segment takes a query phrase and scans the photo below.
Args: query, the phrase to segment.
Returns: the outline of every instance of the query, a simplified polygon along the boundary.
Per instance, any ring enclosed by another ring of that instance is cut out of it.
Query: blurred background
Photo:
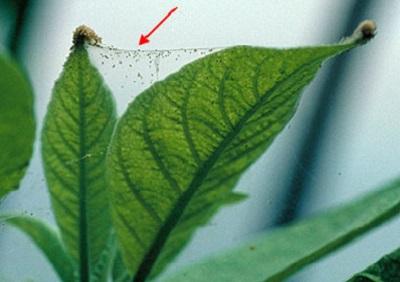
[[[237,188],[251,196],[244,203],[221,210],[208,225],[198,231],[190,244],[166,272],[171,272],[184,265],[250,238],[255,234],[341,204],[374,189],[400,175],[400,110],[399,76],[400,68],[400,38],[398,28],[400,24],[400,1],[332,1],[328,0],[254,1],[173,1],[149,0],[145,1],[67,0],[52,1],[0,0],[0,46],[12,53],[26,69],[34,86],[39,133],[54,82],[59,75],[70,48],[72,32],[79,24],[88,24],[108,43],[123,49],[136,49],[139,35],[148,31],[173,7],[177,6],[178,10],[172,17],[152,38],[152,42],[140,49],[206,48],[237,45],[249,45],[279,47],[291,47],[335,42],[350,34],[360,21],[366,18],[374,19],[378,24],[378,35],[372,42],[325,64],[312,84],[306,88],[297,114],[267,152],[243,176]],[[392,221],[333,254],[299,272],[289,281],[342,281],[400,245],[400,219]],[[19,231],[0,225],[0,281],[58,281],[57,276],[36,247]],[[1,204],[0,211],[22,211],[54,224],[43,174],[38,141],[31,164],[19,190],[9,195]],[[125,75],[121,70],[104,67],[93,57],[114,92],[120,112],[137,93],[130,91],[126,82],[123,92],[114,80]]]

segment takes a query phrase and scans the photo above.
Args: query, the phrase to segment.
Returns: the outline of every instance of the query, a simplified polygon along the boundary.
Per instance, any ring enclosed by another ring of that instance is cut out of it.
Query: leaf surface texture
[[[111,226],[107,193],[105,157],[116,119],[115,114],[115,107],[111,94],[97,70],[93,67],[89,59],[87,51],[83,46],[76,46],[72,51],[64,66],[64,70],[55,84],[45,120],[42,136],[42,152],[45,168],[45,173],[57,222],[60,228],[62,237],[69,253],[79,266],[82,281],[87,281],[91,270],[98,272],[98,263],[103,263],[102,252],[107,249],[111,234]]]

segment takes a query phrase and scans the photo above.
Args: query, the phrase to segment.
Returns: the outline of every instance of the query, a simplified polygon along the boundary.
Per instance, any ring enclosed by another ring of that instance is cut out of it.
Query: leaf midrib
[[[133,279],[133,282],[141,282],[146,280],[152,269],[171,232],[178,223],[195,192],[200,187],[210,171],[221,155],[239,133],[245,124],[258,110],[270,96],[273,93],[282,85],[304,69],[313,65],[318,62],[323,58],[327,57],[325,54],[324,56],[320,56],[309,63],[301,66],[284,79],[278,82],[262,96],[256,104],[248,110],[238,122],[231,130],[220,144],[210,156],[203,164],[196,174],[186,191],[182,193],[175,206],[172,210],[157,234],[149,250],[144,257]]]
[[[78,122],[79,130],[79,243],[80,265],[80,281],[85,282],[89,281],[89,262],[87,228],[87,216],[86,205],[87,199],[86,188],[86,157],[86,149],[85,142],[86,138],[85,123],[85,94],[83,90],[84,82],[82,78],[84,73],[81,59],[78,61],[78,77],[79,99],[79,124]],[[75,52],[85,52],[84,47],[80,45]]]

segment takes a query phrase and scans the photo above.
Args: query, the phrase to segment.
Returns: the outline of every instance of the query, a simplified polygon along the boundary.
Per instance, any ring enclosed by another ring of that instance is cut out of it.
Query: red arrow
[[[145,35],[141,34],[138,44],[139,44],[139,46],[150,42],[149,37],[165,22],[172,14],[174,12],[178,9],[178,7],[174,7],[174,8],[170,10],[166,16],[152,29],[149,33]]]

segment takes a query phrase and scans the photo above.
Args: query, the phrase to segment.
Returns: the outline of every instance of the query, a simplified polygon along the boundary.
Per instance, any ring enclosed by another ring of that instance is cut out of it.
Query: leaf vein
[[[151,154],[153,159],[163,175],[167,180],[170,186],[179,194],[181,194],[181,190],[175,179],[172,177],[158,153],[154,143],[150,136],[147,121],[148,109],[145,114],[144,114],[142,118],[143,134],[143,139],[145,143],[146,143]]]
[[[121,169],[124,178],[129,188],[135,197],[139,204],[143,205],[142,206],[148,213],[157,223],[161,223],[162,221],[160,217],[150,204],[149,205],[141,194],[139,188],[138,190],[137,186],[132,180],[127,169],[124,164],[125,160],[124,162],[121,152],[121,146],[118,146],[117,153],[118,163]]]
[[[194,143],[192,135],[190,130],[188,118],[188,106],[190,95],[190,87],[191,89],[193,83],[190,84],[192,85],[188,87],[185,92],[183,102],[181,109],[182,126],[185,138],[195,162],[199,165],[201,164],[201,160],[198,153]],[[191,81],[194,81],[196,77],[196,73],[194,73]]]

